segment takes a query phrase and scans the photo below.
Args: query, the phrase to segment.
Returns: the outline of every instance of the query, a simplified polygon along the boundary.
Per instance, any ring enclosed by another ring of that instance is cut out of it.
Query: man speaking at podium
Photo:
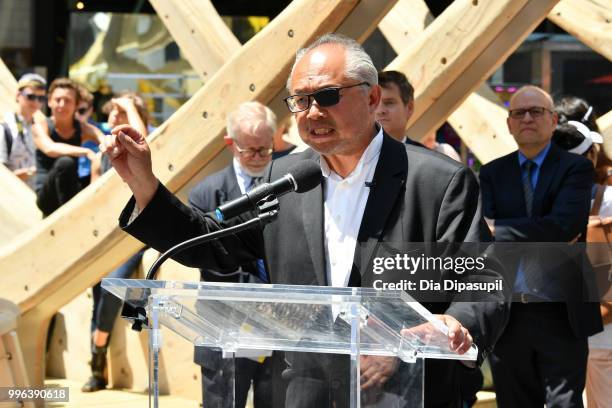
[[[375,113],[381,97],[376,68],[361,46],[352,39],[329,33],[298,53],[287,84],[291,96],[286,99],[287,105],[296,118],[300,136],[311,148],[302,153],[288,156],[272,162],[264,181],[275,180],[285,175],[289,169],[301,160],[320,162],[323,177],[320,185],[302,194],[288,194],[279,198],[280,210],[277,220],[262,230],[252,230],[222,239],[215,245],[204,245],[182,253],[174,259],[188,265],[226,271],[246,261],[264,258],[271,283],[332,286],[360,286],[372,281],[372,271],[359,271],[358,247],[363,244],[381,242],[477,242],[490,240],[488,229],[481,215],[478,185],[470,170],[455,162],[421,148],[404,145],[389,137],[375,121]],[[120,224],[127,232],[162,252],[184,240],[222,227],[213,214],[202,216],[181,203],[158,181],[152,171],[150,150],[144,138],[128,126],[114,129],[105,146],[115,168],[134,194],[121,215]],[[498,302],[467,303],[455,302],[425,305],[449,327],[450,348],[462,355],[475,342],[479,349],[479,364],[493,346],[508,317],[506,307]],[[460,374],[466,367],[457,361],[427,360],[425,367],[425,405],[433,407],[458,407],[461,401]],[[397,366],[386,357],[365,357],[361,359],[362,389],[381,387],[391,378]],[[305,387],[293,389],[289,384],[287,406],[310,407],[316,405],[316,393]],[[342,379],[334,378],[327,393],[333,395]],[[500,278],[495,272],[485,271],[481,279],[492,280]],[[333,405],[343,407],[347,403],[338,396]]]

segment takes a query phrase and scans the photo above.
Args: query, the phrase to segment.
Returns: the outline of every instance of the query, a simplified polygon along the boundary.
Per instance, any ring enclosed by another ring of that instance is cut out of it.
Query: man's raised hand
[[[112,165],[120,176],[128,185],[134,195],[137,205],[140,210],[144,209],[154,195],[158,185],[158,181],[152,171],[151,152],[144,136],[128,125],[121,125],[116,127],[112,130],[111,135],[107,135],[104,142],[100,147],[101,151],[108,155]]]

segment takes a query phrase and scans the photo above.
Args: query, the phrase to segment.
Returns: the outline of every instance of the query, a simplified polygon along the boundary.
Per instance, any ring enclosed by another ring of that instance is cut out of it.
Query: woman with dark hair
[[[559,117],[559,125],[563,125],[569,121],[577,121],[582,123],[587,126],[590,130],[602,134],[597,124],[597,117],[592,106],[585,100],[581,98],[570,96],[564,97],[555,104],[555,110]],[[595,183],[605,185],[608,177],[607,169],[612,168],[612,158],[608,157],[602,148],[598,145],[597,150],[597,157],[595,165],[596,169],[596,176]]]
[[[559,123],[563,124],[564,123],[571,120],[578,121],[585,124],[591,130],[599,132],[599,131],[596,121],[597,117],[594,113],[594,109],[588,102],[581,98],[570,96],[566,96],[555,104],[555,110],[559,116]]]
[[[585,100],[574,97],[565,97],[558,102],[555,107],[559,117],[559,124],[553,136],[553,141],[561,147],[568,151],[586,156],[593,162],[596,170],[595,188],[589,224],[588,242],[606,241],[606,224],[612,224],[612,162],[605,154],[601,146],[603,139],[599,132],[593,108]],[[601,313],[604,326],[604,331],[589,338],[589,351],[586,386],[587,406],[596,408],[609,406],[612,399],[612,302],[603,301],[600,306]],[[612,271],[606,261],[610,261],[610,252],[604,249],[603,273],[608,272],[608,280]],[[593,237],[591,231],[598,231],[597,238]]]

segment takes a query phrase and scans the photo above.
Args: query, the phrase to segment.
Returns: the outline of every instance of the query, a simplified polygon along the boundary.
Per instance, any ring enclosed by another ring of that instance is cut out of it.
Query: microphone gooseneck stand
[[[263,213],[254,218],[235,226],[199,236],[180,243],[171,248],[162,254],[152,265],[147,274],[145,279],[150,280],[155,280],[157,272],[162,263],[174,255],[182,251],[207,242],[230,235],[232,235],[257,226],[263,226],[273,221],[277,215],[277,211],[271,211],[269,212]]]
[[[240,224],[192,238],[182,242],[172,247],[161,255],[153,264],[147,273],[145,280],[155,280],[159,268],[167,259],[185,250],[204,243],[238,233],[254,227],[263,227],[272,222],[277,218],[279,210],[279,204],[277,198],[273,193],[259,201],[258,205],[258,216]],[[134,306],[124,302],[121,314],[122,317],[133,322],[132,329],[136,331],[141,331],[143,326],[148,326],[148,321],[145,308],[141,305],[146,303],[146,299],[141,298],[138,306]]]

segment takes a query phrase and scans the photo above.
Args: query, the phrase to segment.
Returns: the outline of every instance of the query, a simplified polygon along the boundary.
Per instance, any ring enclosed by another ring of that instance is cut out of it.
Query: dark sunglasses
[[[85,115],[89,108],[83,107],[85,108],[79,108],[76,110],[79,115]]]
[[[21,93],[21,95],[28,99],[30,101],[37,101],[40,103],[44,103],[46,100],[46,96],[44,95],[38,95],[30,93]]]
[[[329,107],[337,104],[340,99],[340,90],[364,85],[369,86],[368,82],[362,82],[357,84],[345,86],[324,88],[308,94],[300,94],[292,95],[284,99],[287,106],[292,113],[301,112],[307,110],[311,107],[312,101],[314,99],[320,107]]]
[[[552,113],[552,111],[544,107],[539,107],[535,106],[537,107],[533,107],[509,110],[509,117],[513,119],[523,119],[527,113],[533,118],[539,118],[543,116],[546,111]]]

